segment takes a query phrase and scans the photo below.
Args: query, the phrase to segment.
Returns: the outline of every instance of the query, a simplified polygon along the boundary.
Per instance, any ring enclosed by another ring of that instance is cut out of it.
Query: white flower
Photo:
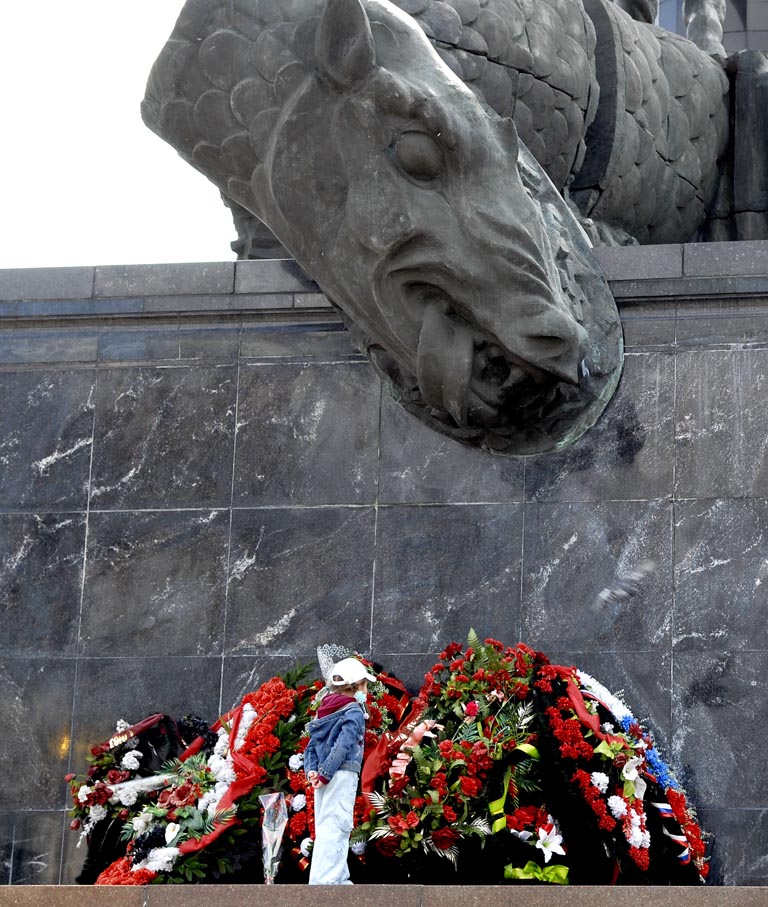
[[[146,811],[143,812],[131,820],[131,824],[137,836],[142,834],[147,831],[153,820],[153,815]]]
[[[136,789],[132,787],[126,787],[124,788],[119,788],[115,791],[115,795],[113,799],[116,799],[122,806],[131,806],[135,804],[138,797],[138,793]]]
[[[300,844],[300,851],[304,857],[308,857],[312,849],[313,844],[313,840],[309,837],[305,837]]]
[[[609,722],[605,722],[600,726],[604,733],[609,734],[615,734],[615,726]]]
[[[607,802],[610,810],[614,818],[621,818],[625,816],[627,812],[627,805],[621,796],[614,795],[609,797]]]
[[[288,761],[288,766],[291,771],[296,772],[300,770],[303,766],[304,758],[303,754],[297,753],[291,756]]]
[[[174,847],[165,847],[163,848],[154,848],[149,853],[146,862],[146,868],[153,872],[162,872],[171,870],[180,852],[178,848]]]
[[[590,777],[592,785],[600,791],[600,793],[605,793],[608,787],[609,779],[607,775],[601,772],[593,772]]]
[[[367,845],[367,841],[359,841],[351,844],[350,848],[353,853],[359,856],[365,853]]]
[[[622,770],[621,775],[622,779],[633,781],[638,778],[638,766],[642,764],[644,760],[642,756],[633,756],[626,762]]]
[[[525,830],[520,831],[515,829],[510,829],[511,833],[516,836],[522,841],[526,841],[532,837],[532,832]]]
[[[119,719],[116,723],[116,732],[121,733],[127,730],[131,726],[128,722],[123,719]]]
[[[235,741],[232,747],[233,751],[239,750],[243,743],[248,732],[256,717],[256,711],[250,703],[246,703],[243,707]]]
[[[165,832],[165,841],[167,845],[170,845],[179,832],[181,828],[180,824],[174,822],[170,822],[166,827]]]
[[[587,673],[580,671],[576,671],[582,687],[592,694],[599,700],[606,705],[616,718],[620,720],[633,717],[631,713],[624,703],[601,684]]]
[[[292,808],[294,812],[301,811],[306,805],[306,795],[299,793],[293,797],[292,802]]]
[[[78,792],[78,800],[83,803],[87,798],[88,794],[91,792],[91,788],[86,785],[82,785]]]
[[[554,826],[549,832],[542,827],[538,831],[539,839],[534,846],[544,853],[545,864],[549,862],[553,853],[557,853],[561,855],[565,855],[565,851],[562,847],[562,836],[559,834]]]
[[[143,756],[138,750],[134,750],[127,753],[123,756],[120,764],[122,769],[129,770],[137,770],[140,766],[139,759]]]
[[[94,804],[90,809],[89,814],[91,819],[94,824],[104,819],[107,815],[107,811],[105,807],[99,804]]]

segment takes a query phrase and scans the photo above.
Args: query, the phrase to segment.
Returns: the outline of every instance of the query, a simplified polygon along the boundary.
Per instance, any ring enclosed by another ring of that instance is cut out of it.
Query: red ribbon
[[[601,740],[606,741],[610,744],[619,744],[623,749],[626,745],[626,741],[621,737],[603,732],[600,726],[599,717],[587,710],[582,693],[573,676],[573,669],[559,666],[553,666],[565,682],[567,695],[579,720]],[[599,703],[606,708],[605,703]]]

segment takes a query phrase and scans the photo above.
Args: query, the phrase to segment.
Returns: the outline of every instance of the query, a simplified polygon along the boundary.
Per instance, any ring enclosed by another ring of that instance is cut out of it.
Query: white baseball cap
[[[364,665],[357,659],[353,657],[348,657],[336,663],[331,670],[331,684],[335,686],[340,686],[354,684],[364,679],[372,682],[376,682],[376,677],[367,671]]]

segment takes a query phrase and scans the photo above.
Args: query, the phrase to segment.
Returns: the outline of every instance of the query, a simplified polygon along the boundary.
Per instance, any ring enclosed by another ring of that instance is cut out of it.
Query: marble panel
[[[768,719],[768,652],[718,653],[676,653],[674,657],[673,711],[673,748],[677,764],[683,767],[683,781],[696,804],[707,807],[763,809],[768,806],[768,768],[764,756],[764,728]]]
[[[494,456],[488,452],[463,445],[432,430],[400,407],[385,389],[382,395],[380,472],[379,500],[384,503],[433,503],[521,501],[523,493],[524,463],[522,459]]]
[[[233,505],[243,506],[295,504],[361,504],[373,502],[376,492],[380,383],[366,364],[340,362],[333,365],[281,364],[241,367]]]
[[[59,882],[61,861],[62,839],[66,814],[61,811],[18,812],[15,826],[11,880],[13,885],[55,885]]]
[[[309,330],[287,331],[283,325],[277,330],[271,326],[267,330],[263,327],[244,326],[241,336],[241,357],[265,360],[282,359],[312,360],[330,362],[352,359],[358,361],[366,361],[364,357],[353,347],[348,331],[334,328],[329,330]]]
[[[676,331],[677,344],[680,348],[719,347],[736,344],[766,345],[768,340],[768,305],[764,296],[756,298],[716,299],[697,300],[687,304],[681,302],[678,311]]]
[[[97,361],[99,334],[97,330],[72,327],[67,329],[45,328],[34,330],[11,329],[0,331],[0,364],[24,364],[91,363]]]
[[[619,307],[624,337],[625,350],[632,352],[652,349],[669,350],[675,341],[676,321],[676,301],[653,300],[646,302],[629,302]]]
[[[15,816],[13,813],[0,813],[0,886],[4,886],[10,884],[13,847],[13,835]]]
[[[657,353],[627,354],[619,388],[597,424],[572,446],[560,452],[529,458],[526,465],[525,486],[526,500],[602,501],[609,500],[648,500],[671,496],[673,481],[674,409],[674,360],[672,355]]]
[[[420,506],[379,507],[376,556],[376,588],[373,625],[373,652],[438,652],[453,639],[463,641],[472,626],[482,638],[517,639],[519,631],[520,570],[522,529],[522,504],[511,503],[490,505]]]
[[[310,654],[300,658],[291,656],[269,655],[250,655],[224,657],[222,677],[222,693],[221,710],[225,711],[237,704],[244,695],[257,689],[259,685],[274,676],[284,674],[306,664],[311,665],[311,673],[307,676],[313,680],[321,675],[315,656]]]
[[[551,651],[545,648],[545,653],[554,664],[572,665],[592,676],[612,692],[620,696],[634,716],[652,733],[662,757],[670,764],[672,759],[671,740],[671,714],[672,656],[667,652],[623,652],[617,653],[595,652]]]
[[[182,325],[179,332],[179,356],[183,359],[208,360],[215,361],[221,364],[229,362],[236,362],[238,357],[240,328],[239,324],[223,323],[215,326],[207,325]]]
[[[65,805],[67,792],[62,776],[67,772],[71,738],[72,708],[75,673],[75,659],[52,658],[38,659],[5,656],[0,664],[0,727],[6,729],[0,753],[0,777],[7,779],[0,789],[0,810],[61,808]],[[18,783],[20,766],[24,766],[23,783]]]
[[[683,352],[677,356],[676,445],[676,495],[682,498],[767,496],[768,492],[768,409],[763,403],[768,385],[768,350],[734,350]]]
[[[648,502],[545,504],[526,504],[522,618],[523,640],[536,648],[588,652],[662,651],[669,647],[672,607],[672,515],[670,502]],[[601,591],[645,561],[656,563],[656,570],[642,582],[640,595],[623,603],[604,604],[597,599]]]
[[[100,371],[97,389],[97,412],[91,492],[91,508],[120,509],[226,506],[230,503],[237,375],[236,367],[199,367],[190,368],[123,368]]]
[[[212,723],[219,716],[221,659],[212,657],[145,657],[125,649],[122,657],[81,659],[79,668],[72,753],[72,771],[82,771],[86,765],[85,759],[90,746],[103,741],[111,735],[119,718],[134,723],[152,714],[163,713],[179,718],[189,714],[196,715]]]
[[[677,502],[675,514],[675,598],[674,643],[678,650],[736,651],[746,649],[768,649],[768,500],[714,500]]]
[[[365,651],[370,645],[371,586],[373,567],[374,510],[367,507],[309,508],[234,511],[232,519],[226,654],[290,655],[300,660],[313,660],[317,644],[331,642]]]
[[[418,693],[424,681],[424,676],[439,659],[439,651],[428,653],[401,653],[391,654],[374,652],[371,657],[376,662],[380,663],[384,669],[398,678],[412,694]]]
[[[109,655],[127,650],[147,655],[213,655],[221,652],[224,623],[229,516],[227,511],[162,511],[144,512],[92,513],[90,518],[81,630],[81,651],[90,656]]]
[[[86,529],[85,514],[67,514],[0,514],[0,622],[4,626],[0,640],[0,653],[40,655],[47,654],[76,655]]]
[[[18,371],[0,372],[0,509],[31,510],[85,510],[87,503],[87,492],[93,435],[95,370],[86,369],[57,371]]]
[[[768,886],[768,808],[752,809],[705,809],[697,811],[701,826],[714,838],[711,848],[710,874],[709,881],[711,885],[732,886]],[[759,903],[758,897],[752,903]]]
[[[142,362],[158,360],[167,360],[173,362],[179,359],[179,330],[177,324],[165,325],[154,324],[149,327],[114,327],[102,333],[99,338],[99,359],[103,362]]]

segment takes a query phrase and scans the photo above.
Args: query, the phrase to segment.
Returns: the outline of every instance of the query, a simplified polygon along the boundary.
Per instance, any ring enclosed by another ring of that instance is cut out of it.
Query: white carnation
[[[116,732],[121,733],[129,729],[131,726],[128,722],[123,719],[118,719],[116,723]]]
[[[609,797],[607,803],[612,815],[616,818],[621,818],[625,816],[627,812],[627,804],[620,796],[614,795]]]
[[[156,872],[166,872],[171,870],[180,852],[178,848],[174,847],[153,848],[149,853],[146,862],[146,867],[149,871]]]
[[[120,765],[122,769],[134,771],[138,769],[140,765],[139,760],[142,754],[135,750],[125,754],[122,758]]]
[[[90,809],[89,813],[91,819],[94,824],[99,822],[107,816],[107,811],[105,807],[99,804],[94,804]]]
[[[367,845],[367,841],[359,841],[351,844],[350,849],[353,853],[359,856],[364,855]]]
[[[303,766],[304,760],[304,756],[300,753],[296,753],[291,756],[288,761],[288,766],[291,771],[296,772],[300,770]]]
[[[237,732],[236,739],[232,748],[235,751],[239,750],[243,743],[248,732],[256,717],[256,711],[250,703],[246,703],[243,708]]]
[[[309,837],[305,837],[300,844],[300,851],[304,857],[308,857],[312,849],[313,844],[313,840]]]
[[[84,802],[87,798],[88,794],[91,792],[91,788],[87,785],[82,785],[78,792],[78,798],[79,802]]]
[[[607,775],[601,772],[592,772],[591,777],[591,784],[601,792],[599,793],[605,793],[608,787],[609,779]]]
[[[119,788],[115,791],[115,795],[113,799],[115,799],[122,805],[127,807],[135,804],[138,797],[138,793],[136,789],[132,787],[125,787],[123,788]]]
[[[646,848],[650,845],[650,835],[646,832],[641,831],[640,827],[633,827],[628,837],[628,841],[631,847]]]
[[[306,795],[299,793],[293,797],[292,802],[292,808],[294,812],[301,811],[306,805]]]

